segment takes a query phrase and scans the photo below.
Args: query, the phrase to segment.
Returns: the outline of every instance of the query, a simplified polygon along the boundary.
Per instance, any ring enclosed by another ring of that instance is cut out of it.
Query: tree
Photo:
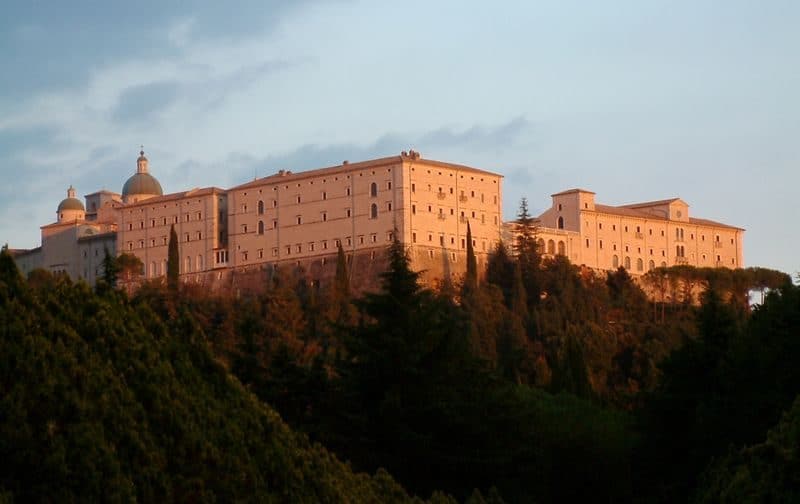
[[[340,242],[338,246],[337,255],[336,271],[335,276],[333,290],[334,298],[337,300],[349,300],[350,294],[350,281],[347,263],[346,255]]]
[[[116,287],[120,268],[116,258],[111,255],[107,247],[104,247],[104,257],[102,265],[103,267],[103,280],[109,287],[114,288]]]
[[[473,245],[471,230],[469,220],[467,226],[466,243],[467,241],[466,255],[467,253],[466,262],[466,275],[464,285],[464,289],[471,291],[477,290],[478,282],[478,278],[477,263]]]
[[[124,253],[114,259],[118,271],[126,285],[130,286],[142,276],[144,267],[142,261],[136,255]]]
[[[529,213],[527,199],[522,197],[515,225],[516,238],[515,243],[515,249],[517,260],[520,264],[523,282],[528,295],[528,303],[529,311],[539,303],[541,288],[540,272],[541,258],[536,239],[537,227],[535,219]]]
[[[179,272],[180,262],[178,244],[178,238],[173,224],[171,227],[168,248],[167,279],[167,284],[170,290],[177,291],[179,283]]]

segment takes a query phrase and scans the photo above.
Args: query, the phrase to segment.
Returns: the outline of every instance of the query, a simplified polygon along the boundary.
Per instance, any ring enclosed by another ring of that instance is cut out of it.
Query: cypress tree
[[[349,299],[350,290],[349,277],[346,256],[340,241],[338,247],[336,269],[334,284],[334,295],[337,301],[340,301]]]
[[[477,288],[478,282],[477,262],[472,241],[472,235],[470,225],[468,220],[467,225],[467,233],[466,237],[467,245],[467,257],[465,285],[464,284],[465,289],[473,291]]]
[[[168,247],[167,279],[168,287],[172,290],[177,290],[179,281],[179,255],[177,234],[173,224],[170,231],[170,237]]]
[[[115,288],[117,284],[119,270],[119,266],[115,258],[111,256],[107,247],[104,248],[103,273],[103,279],[108,286]]]

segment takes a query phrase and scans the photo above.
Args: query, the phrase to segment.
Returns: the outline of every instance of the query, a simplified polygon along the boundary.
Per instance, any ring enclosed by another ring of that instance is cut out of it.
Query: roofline
[[[688,222],[670,219],[653,214],[642,212],[640,210],[624,207],[616,207],[609,205],[600,205],[602,206],[612,208],[618,208],[626,210],[630,210],[641,213],[641,215],[631,215],[625,214],[627,217],[645,220],[649,219],[676,223],[691,224],[709,227],[715,227],[745,231],[747,229],[718,222],[707,219],[701,218],[690,217]],[[581,212],[586,212],[618,216],[623,214],[610,212],[595,208],[594,210],[590,209],[581,209]]]
[[[326,174],[334,175],[355,170],[407,162],[412,163],[414,162],[447,168],[472,172],[500,178],[505,178],[500,174],[463,165],[421,158],[399,155],[356,162],[346,162],[342,164],[296,172],[285,172],[282,176],[280,172],[253,180],[230,188],[229,191],[239,190],[282,181],[295,181]]]
[[[77,241],[88,241],[101,238],[106,238],[112,236],[116,236],[117,232],[115,231],[108,231],[106,232],[78,237]]]
[[[128,203],[124,203],[118,208],[127,208],[143,206],[166,201],[173,201],[179,199],[190,198],[196,196],[202,196],[219,194],[223,194],[227,193],[227,190],[216,187],[205,187],[203,188],[196,188],[181,192],[171,193],[159,196],[155,196],[140,201]],[[202,194],[196,194],[202,192]]]
[[[551,193],[551,197],[559,196],[574,193],[586,193],[594,195],[596,194],[595,192],[584,189],[578,188],[573,188],[575,189],[571,189],[552,194]]]
[[[100,194],[109,194],[114,195],[121,196],[121,193],[117,193],[109,190],[103,189],[84,195],[84,198]]]
[[[660,200],[648,201],[644,202],[621,205],[619,206],[626,208],[638,208],[656,206],[667,204],[670,204],[676,201],[681,201],[684,205],[690,206],[687,202],[678,197],[673,198],[666,199]]]

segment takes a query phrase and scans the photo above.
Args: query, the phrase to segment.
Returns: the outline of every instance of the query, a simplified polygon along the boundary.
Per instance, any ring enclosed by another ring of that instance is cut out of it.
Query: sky
[[[104,188],[118,192],[135,169],[140,145],[144,145],[152,172],[168,193],[208,186],[229,187],[285,169],[297,171],[393,155],[412,148],[426,158],[468,165],[504,174],[504,218],[512,219],[523,196],[536,215],[550,206],[550,194],[575,187],[593,190],[599,203],[613,205],[678,197],[690,204],[690,215],[745,227],[744,256],[746,265],[774,268],[794,274],[800,271],[800,234],[794,231],[800,208],[800,62],[800,3],[794,0],[552,1],[290,1],[246,0],[234,2],[142,0],[135,2],[5,0],[0,8],[0,241],[14,248],[31,248],[40,244],[39,226],[55,221],[55,210],[71,183],[81,196]]]

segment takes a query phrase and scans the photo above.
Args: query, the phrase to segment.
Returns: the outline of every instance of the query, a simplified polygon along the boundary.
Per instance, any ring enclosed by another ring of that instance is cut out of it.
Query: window
[[[346,242],[348,247],[352,246],[352,241],[351,237],[347,237],[346,240]]]
[[[272,222],[272,227],[273,229],[277,229],[278,227],[278,220],[276,219],[275,218]]]
[[[327,192],[323,191],[322,194],[322,198],[323,200],[327,200]]]
[[[273,208],[276,208],[278,203],[276,199],[274,200],[272,200],[272,204]]]
[[[322,212],[321,214],[321,218],[323,222],[326,222],[327,220],[327,212]]]
[[[192,257],[188,256],[185,258],[184,267],[184,272],[188,273],[192,271],[192,263],[191,258]]]
[[[560,202],[557,207],[558,207],[558,211],[562,211],[562,205]]]
[[[547,253],[552,255],[553,254],[555,253],[555,244],[554,240],[548,240],[547,245]]]
[[[258,224],[258,233],[259,235],[263,235],[264,233],[264,225],[263,221],[259,221]]]
[[[566,255],[565,248],[565,242],[563,241],[559,241],[557,247],[557,252],[558,254],[563,256]]]
[[[411,192],[414,193],[415,193],[415,185],[413,182],[411,185]]]
[[[560,229],[564,229],[564,218],[561,216],[559,216],[557,220],[557,228]]]
[[[590,247],[590,241],[588,238],[585,240],[586,248],[588,248]]]
[[[246,224],[244,225],[242,225],[242,233],[246,234],[248,232],[248,228]]]
[[[261,215],[264,213],[264,205],[263,201],[259,200],[257,204],[257,212],[260,216]]]
[[[296,216],[296,224],[298,225],[302,224],[302,216]]]
[[[631,261],[629,256],[625,256],[624,261],[624,265],[625,269],[629,270],[631,267]]]
[[[198,271],[202,271],[204,267],[203,255],[198,255],[196,259],[196,270]]]
[[[301,253],[302,251],[302,245],[297,243],[296,248],[297,253]]]
[[[641,272],[644,268],[643,264],[643,260],[640,258],[638,259],[637,260],[637,271]]]
[[[274,247],[273,249],[272,247],[272,257],[277,257],[278,255],[278,248]]]
[[[197,221],[202,220],[202,214],[201,212],[197,212]]]
[[[655,262],[652,260],[651,259],[648,263],[648,271],[651,270],[653,270],[655,267]]]
[[[598,244],[599,249],[603,249],[603,242],[604,241],[600,240],[599,239]]]
[[[352,188],[348,187],[346,189],[346,195],[349,196],[351,195],[351,189]]]
[[[185,240],[183,241],[188,242],[190,241],[190,235],[189,233],[185,233]]]
[[[613,255],[612,258],[612,267],[616,269],[617,268],[619,267],[619,258],[617,255]]]
[[[370,185],[370,196],[373,197],[377,197],[378,193],[378,188],[377,183],[373,182]]]
[[[392,202],[387,202],[387,211],[392,211]]]
[[[346,210],[346,217],[350,218],[352,214],[351,209],[349,208],[347,209]]]
[[[322,243],[322,247],[323,249],[327,249],[328,248],[328,244],[327,240],[323,240]]]
[[[416,213],[416,205],[412,205],[412,215],[415,215]]]
[[[417,236],[415,232],[413,232],[412,235],[412,243],[416,243],[417,241]]]
[[[377,236],[376,234],[372,234],[371,237],[371,241],[372,243],[376,243],[377,241]]]

